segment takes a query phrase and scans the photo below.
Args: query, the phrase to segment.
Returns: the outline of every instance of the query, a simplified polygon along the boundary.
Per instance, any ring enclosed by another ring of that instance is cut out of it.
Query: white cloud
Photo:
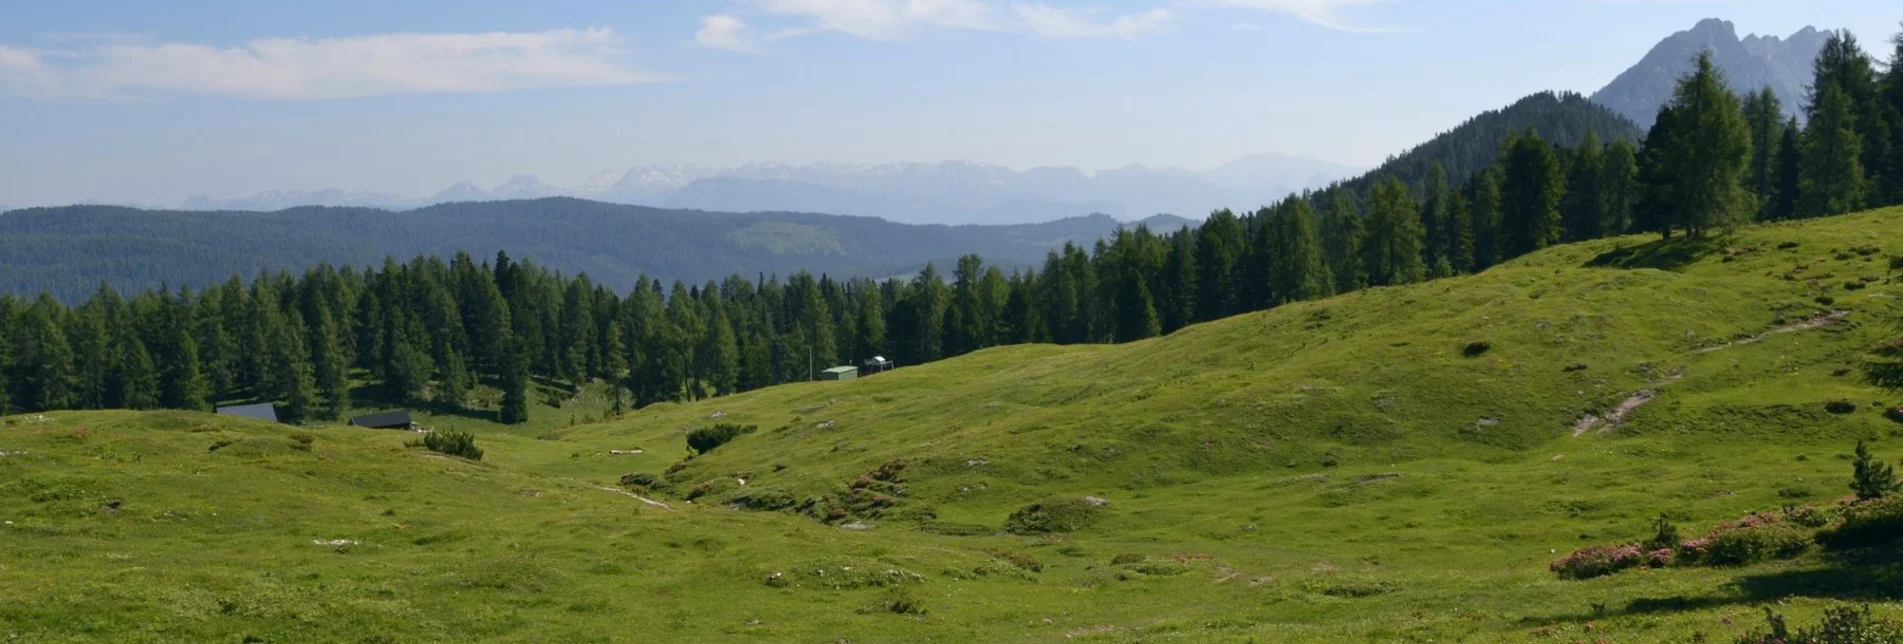
[[[1340,16],[1342,9],[1382,3],[1389,0],[1200,0],[1202,4],[1276,12],[1293,16],[1317,25],[1336,30],[1360,33],[1390,33],[1404,31],[1396,28],[1359,26],[1351,24]]]
[[[808,17],[814,22],[809,28],[792,30],[794,34],[811,30],[835,31],[871,40],[898,40],[918,25],[973,29],[993,29],[991,6],[979,0],[760,0],[761,7],[767,12]]]
[[[758,47],[749,34],[747,25],[740,19],[725,13],[703,17],[701,27],[695,34],[696,43],[704,47],[749,53],[758,52]]]
[[[498,92],[543,87],[605,86],[664,81],[666,77],[630,68],[623,61],[622,39],[609,28],[453,34],[396,33],[344,38],[266,38],[224,48],[188,43],[103,42],[71,50],[35,50],[0,46],[0,83],[22,94],[57,97],[110,98],[149,92],[177,92],[279,100],[350,98],[393,94]]]
[[[1099,11],[1060,8],[1041,3],[1012,5],[1028,32],[1040,38],[1129,38],[1166,28],[1172,19],[1170,12],[1160,8],[1145,12],[1121,15],[1108,22],[1097,22],[1091,16]]]

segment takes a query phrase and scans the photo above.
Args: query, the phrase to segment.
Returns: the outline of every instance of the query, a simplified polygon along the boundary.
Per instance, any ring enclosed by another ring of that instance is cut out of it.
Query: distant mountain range
[[[1067,167],[1049,167],[1018,171],[1001,166],[959,162],[886,164],[753,164],[720,170],[689,165],[646,166],[598,174],[576,187],[560,188],[523,174],[487,190],[463,181],[427,198],[350,190],[274,191],[237,199],[194,196],[181,205],[186,210],[273,211],[302,206],[359,207],[406,210],[444,203],[533,199],[566,196],[619,204],[735,212],[798,211],[878,217],[901,223],[1016,224],[1101,213],[1126,221],[1164,213],[1198,218],[1215,208],[1257,206],[1359,174],[1362,169],[1305,157],[1259,153],[1204,172],[1136,165],[1090,173]]]
[[[585,272],[598,282],[625,292],[640,274],[699,283],[732,275],[787,274],[803,269],[839,277],[885,277],[911,274],[932,261],[948,270],[958,257],[972,252],[1008,269],[1041,263],[1047,252],[1071,241],[1087,247],[1125,224],[1107,215],[1065,218],[1044,223],[1004,226],[905,225],[874,218],[783,212],[726,213],[628,206],[560,197],[529,200],[442,204],[399,213],[369,208],[302,207],[272,212],[140,210],[105,205],[22,209],[0,214],[0,294],[32,295],[46,290],[69,302],[86,298],[102,280],[127,291],[161,286],[203,288],[237,274],[249,276],[265,270],[296,270],[319,263],[361,267],[428,254],[446,257],[462,251],[487,260],[500,251],[572,274]],[[1190,220],[1162,215],[1139,221],[1162,233],[1195,223]]]
[[[1813,64],[1830,34],[1808,26],[1787,38],[1752,35],[1740,39],[1732,22],[1709,18],[1660,42],[1639,62],[1592,96],[1593,100],[1649,129],[1656,117],[1658,108],[1671,99],[1677,79],[1691,71],[1697,54],[1711,49],[1715,66],[1723,72],[1734,92],[1753,92],[1769,87],[1777,94],[1787,115],[1802,119],[1808,88],[1814,80]]]

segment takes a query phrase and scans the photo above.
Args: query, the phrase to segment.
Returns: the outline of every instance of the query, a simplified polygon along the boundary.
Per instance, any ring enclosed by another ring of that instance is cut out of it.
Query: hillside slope
[[[60,413],[0,420],[0,512],[10,547],[0,551],[0,628],[42,641],[224,639],[370,641],[1524,641],[1530,636],[1619,641],[1726,641],[1749,628],[1767,602],[1800,620],[1840,597],[1876,601],[1884,615],[1899,613],[1888,568],[1843,569],[1821,556],[1761,567],[1676,569],[1578,582],[1555,580],[1545,563],[1578,545],[1642,538],[1661,511],[1693,532],[1752,510],[1843,495],[1850,465],[1835,457],[1863,438],[1891,460],[1903,454],[1903,433],[1872,402],[1897,403],[1844,369],[1893,332],[1899,309],[1891,259],[1903,255],[1902,209],[1743,230],[1727,240],[1612,239],[1545,250],[1476,276],[1350,294],[1188,328],[1170,336],[1121,346],[1014,346],[848,382],[802,384],[641,411],[532,438],[484,433],[485,461],[477,465],[401,447],[405,435],[331,427],[295,431],[192,414]],[[685,432],[725,422],[758,429],[683,462]],[[1824,411],[1831,400],[1854,401],[1851,414]]]
[[[1360,194],[1366,195],[1379,178],[1392,176],[1411,186],[1421,187],[1434,163],[1441,164],[1451,185],[1459,185],[1494,162],[1507,139],[1516,133],[1533,132],[1549,143],[1564,148],[1576,148],[1589,134],[1595,134],[1604,142],[1624,140],[1637,145],[1644,131],[1630,120],[1578,94],[1543,92],[1521,99],[1503,108],[1484,112],[1391,159],[1360,177],[1343,182]]]

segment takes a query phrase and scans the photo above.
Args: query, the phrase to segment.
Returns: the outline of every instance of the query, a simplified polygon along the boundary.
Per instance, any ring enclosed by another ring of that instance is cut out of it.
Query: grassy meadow
[[[1231,318],[1126,346],[1011,346],[853,381],[791,385],[688,404],[659,405],[604,421],[606,401],[586,390],[564,407],[537,407],[531,428],[505,429],[467,418],[425,417],[423,423],[474,431],[487,456],[477,463],[405,446],[416,434],[329,426],[294,428],[195,413],[63,412],[0,418],[0,641],[41,642],[974,642],[1691,642],[1726,642],[1762,624],[1764,606],[1805,621],[1844,601],[1903,617],[1903,582],[1895,558],[1848,561],[1820,552],[1757,566],[1630,571],[1584,582],[1557,579],[1547,563],[1583,545],[1643,541],[1661,513],[1692,535],[1750,512],[1847,496],[1852,446],[1864,439],[1888,462],[1903,458],[1903,426],[1884,417],[1903,395],[1867,385],[1856,366],[1872,347],[1898,334],[1903,209],[1745,229],[1717,240],[1610,239],[1550,249],[1473,276],[1367,291]],[[755,429],[688,460],[687,433],[727,422]]]

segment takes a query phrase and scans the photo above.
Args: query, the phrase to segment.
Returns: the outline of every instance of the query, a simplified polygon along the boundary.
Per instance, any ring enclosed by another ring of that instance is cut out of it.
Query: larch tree
[[[1394,177],[1385,177],[1376,184],[1370,197],[1368,228],[1362,251],[1370,286],[1389,286],[1418,282],[1424,278],[1426,271],[1422,261],[1422,232],[1418,211],[1418,206],[1408,194],[1407,187]]]
[[[1559,242],[1562,236],[1562,220],[1560,207],[1565,194],[1565,179],[1561,162],[1551,147],[1537,135],[1530,132],[1511,138],[1502,156],[1501,209],[1500,225],[1505,259],[1537,251]]]
[[[1866,179],[1859,151],[1863,147],[1855,126],[1850,97],[1836,85],[1826,85],[1819,89],[1809,125],[1805,134],[1801,165],[1798,216],[1813,217],[1840,214],[1862,209],[1867,204]]]

